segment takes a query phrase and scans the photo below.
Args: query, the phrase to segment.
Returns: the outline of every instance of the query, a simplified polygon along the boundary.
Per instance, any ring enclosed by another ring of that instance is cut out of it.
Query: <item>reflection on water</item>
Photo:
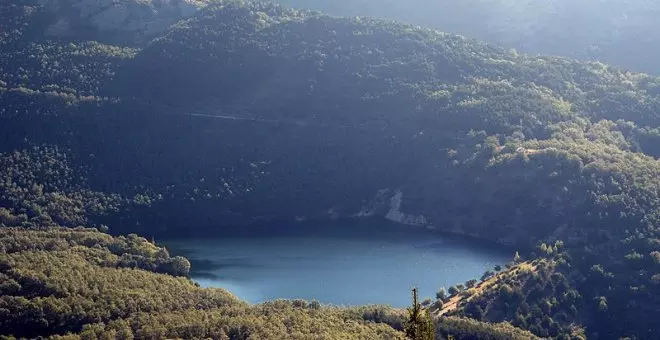
[[[423,297],[433,297],[438,289],[480,277],[484,271],[513,258],[511,252],[469,242],[444,239],[432,234],[420,233],[415,234],[362,237],[353,238],[346,235],[332,237],[308,236],[293,237],[193,239],[170,240],[164,243],[173,253],[182,254],[190,258],[193,265],[192,277],[203,286],[225,288],[240,298],[252,303],[256,303],[279,298],[300,298],[338,305],[352,305],[382,303],[402,307],[409,303],[409,288],[417,285]]]

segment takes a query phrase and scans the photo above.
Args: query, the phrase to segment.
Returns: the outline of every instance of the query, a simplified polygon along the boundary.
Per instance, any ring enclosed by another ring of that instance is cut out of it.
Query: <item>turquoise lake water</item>
[[[420,232],[413,234],[389,234],[385,236],[292,236],[249,238],[236,238],[179,239],[163,242],[172,252],[182,254],[189,258],[194,266],[190,276],[202,286],[225,288],[241,299],[251,303],[257,303],[278,298],[316,300],[324,304],[344,305],[387,304],[397,307],[408,306],[410,299],[410,289],[414,286],[418,287],[422,297],[433,297],[438,289],[478,278],[487,270],[510,261],[514,255],[512,251],[463,240],[448,239],[431,233]]]

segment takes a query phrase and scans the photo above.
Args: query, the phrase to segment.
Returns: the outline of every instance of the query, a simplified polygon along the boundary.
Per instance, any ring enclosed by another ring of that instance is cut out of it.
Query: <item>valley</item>
[[[21,0],[0,5],[0,337],[102,338],[335,339],[420,339],[413,329],[435,330],[438,339],[654,339],[660,332],[656,321],[660,311],[660,78],[597,61],[524,53],[431,28],[362,16],[337,17],[260,2],[233,1],[102,1]],[[404,311],[413,285],[420,286],[420,305]]]

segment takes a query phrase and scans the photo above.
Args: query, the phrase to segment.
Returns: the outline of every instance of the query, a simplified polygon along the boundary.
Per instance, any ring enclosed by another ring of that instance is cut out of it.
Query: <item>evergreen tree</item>
[[[521,260],[521,257],[518,252],[517,250],[514,256],[514,263],[519,263],[523,260]]]
[[[407,337],[412,340],[435,340],[435,326],[429,310],[422,308],[420,303],[418,302],[417,291],[417,287],[412,289],[413,296],[412,307],[408,308],[409,316],[408,320],[406,320],[405,331]]]

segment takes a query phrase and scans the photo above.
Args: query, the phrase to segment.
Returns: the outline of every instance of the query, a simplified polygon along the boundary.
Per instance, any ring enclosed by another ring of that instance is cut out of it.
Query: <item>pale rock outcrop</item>
[[[401,211],[401,208],[403,200],[403,192],[400,190],[382,189],[378,191],[373,199],[363,206],[361,210],[354,216],[357,217],[362,217],[381,216],[391,221],[402,224],[407,225],[424,226],[429,227],[430,223],[426,216],[407,214]]]
[[[376,194],[374,198],[362,207],[360,211],[354,216],[359,217],[365,217],[380,216],[384,215],[389,207],[387,202],[391,189],[380,189]]]
[[[425,226],[429,224],[427,218],[421,215],[414,215],[406,214],[401,211],[401,206],[403,199],[403,193],[401,190],[397,190],[390,200],[390,209],[385,216],[388,220],[407,225],[412,225]]]

